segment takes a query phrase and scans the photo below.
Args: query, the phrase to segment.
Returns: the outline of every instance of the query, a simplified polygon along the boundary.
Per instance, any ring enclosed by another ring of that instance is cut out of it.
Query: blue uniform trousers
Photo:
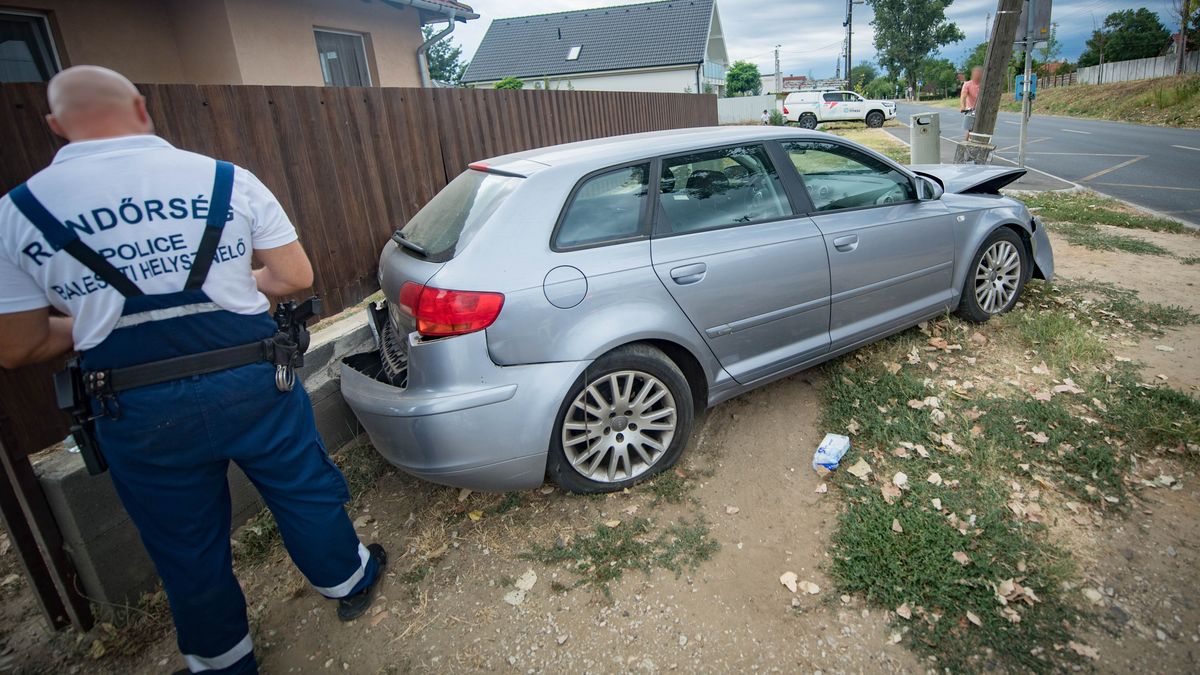
[[[224,673],[256,673],[243,595],[231,568],[231,505],[226,471],[233,460],[253,482],[274,515],[288,551],[297,566],[318,591],[330,598],[350,596],[373,584],[379,566],[360,543],[343,505],[350,499],[345,479],[329,458],[316,430],[310,400],[301,385],[286,393],[276,390],[272,364],[262,363],[126,391],[119,394],[120,417],[97,419],[98,441],[109,462],[113,482],[161,576],[173,612],[180,649],[191,670]]]

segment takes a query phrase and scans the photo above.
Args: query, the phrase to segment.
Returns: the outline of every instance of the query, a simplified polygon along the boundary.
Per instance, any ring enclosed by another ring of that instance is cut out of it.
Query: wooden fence
[[[254,172],[277,196],[298,229],[315,267],[316,291],[323,296],[327,315],[353,305],[375,290],[378,254],[390,235],[472,161],[532,148],[619,134],[717,124],[716,97],[709,95],[602,92],[283,87],[202,85],[142,85],[159,134],[177,146],[234,162]],[[48,164],[62,143],[48,131],[42,116],[47,112],[44,85],[0,84],[0,193],[6,192]],[[54,409],[49,377],[56,365],[0,372],[0,415],[11,423],[17,454],[28,454],[64,437],[66,419]]]

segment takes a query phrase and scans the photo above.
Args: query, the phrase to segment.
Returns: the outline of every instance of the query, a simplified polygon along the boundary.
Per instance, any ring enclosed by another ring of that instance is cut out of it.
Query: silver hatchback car
[[[724,127],[638,134],[544,148],[474,163],[433,199],[385,246],[378,270],[386,301],[371,308],[379,350],[347,357],[342,366],[342,393],[384,458],[409,473],[434,482],[486,491],[536,487],[547,477],[568,490],[585,493],[618,490],[673,466],[686,446],[697,414],[732,397],[952,310],[975,322],[1011,309],[1028,278],[1051,279],[1054,261],[1045,230],[1022,203],[998,193],[1023,170],[975,166],[902,166],[853,142],[820,132],[768,127]]]

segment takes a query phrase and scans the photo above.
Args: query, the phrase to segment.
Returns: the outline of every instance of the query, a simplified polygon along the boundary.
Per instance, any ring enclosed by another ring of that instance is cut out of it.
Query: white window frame
[[[344,30],[335,29],[313,26],[314,37],[316,33],[323,33],[343,35],[357,37],[359,41],[359,46],[362,52],[363,60],[366,65],[366,83],[362,86],[370,87],[374,86],[371,70],[371,65],[370,56],[366,49],[366,33]],[[322,71],[323,81],[328,83],[330,79],[328,75],[326,59],[324,54],[319,53],[320,64]],[[324,86],[332,86],[327,84]]]
[[[582,45],[570,47],[568,54],[566,58],[567,61],[577,61],[581,55]]]
[[[53,27],[50,22],[48,13],[44,12],[13,8],[0,5],[0,16],[5,15],[31,17],[39,20],[45,31],[45,35],[48,42],[48,47],[53,64],[56,73],[63,71],[63,65],[59,54],[59,50],[55,39]]]

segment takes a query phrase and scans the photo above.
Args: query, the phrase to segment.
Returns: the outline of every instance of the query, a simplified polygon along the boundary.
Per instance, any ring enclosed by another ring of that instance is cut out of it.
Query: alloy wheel
[[[598,482],[611,483],[635,478],[645,473],[665,455],[674,438],[678,421],[675,400],[666,384],[654,376],[642,371],[623,370],[604,375],[587,384],[571,404],[565,415],[561,432],[562,444],[568,462],[582,476]]]
[[[1001,240],[990,246],[981,258],[975,273],[975,298],[980,308],[988,314],[997,314],[1006,308],[1012,300],[1017,291],[1021,274],[1021,262],[1020,255],[1015,246],[1009,241]]]

